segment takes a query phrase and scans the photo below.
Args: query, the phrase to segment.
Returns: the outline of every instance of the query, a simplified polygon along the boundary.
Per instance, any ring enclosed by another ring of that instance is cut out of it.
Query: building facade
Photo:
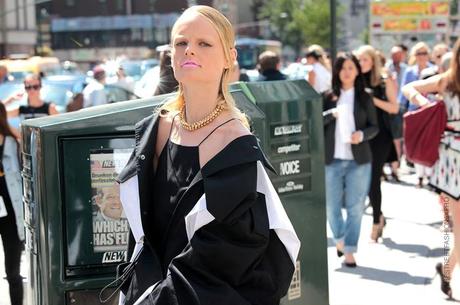
[[[182,11],[191,5],[197,4],[214,5],[214,0],[171,0],[165,1],[149,0],[52,0],[49,9],[49,24],[51,36],[51,46],[55,55],[62,59],[68,59],[81,62],[105,59],[125,55],[131,58],[145,58],[156,46],[169,43],[169,37],[172,26]]]
[[[35,13],[35,5],[29,1],[21,0],[0,0],[0,58],[6,57],[16,53],[23,53],[33,55],[35,46],[37,34],[36,30]]]

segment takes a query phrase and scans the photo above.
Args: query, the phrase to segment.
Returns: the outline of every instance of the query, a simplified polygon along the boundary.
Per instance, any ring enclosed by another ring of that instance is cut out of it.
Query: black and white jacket
[[[290,284],[300,246],[300,242],[274,188],[269,179],[264,167],[272,169],[259,146],[256,138],[251,135],[243,136],[233,141],[206,164],[198,173],[180,200],[170,221],[163,240],[165,258],[162,262],[148,241],[156,233],[145,231],[150,218],[149,205],[155,204],[153,199],[155,192],[162,192],[153,188],[153,159],[159,120],[155,114],[138,123],[135,129],[136,147],[127,165],[118,178],[121,200],[131,228],[131,240],[135,246],[130,248],[131,263],[125,270],[125,276],[130,273],[130,280],[121,291],[120,304],[190,305],[221,305],[278,304],[287,291]]]

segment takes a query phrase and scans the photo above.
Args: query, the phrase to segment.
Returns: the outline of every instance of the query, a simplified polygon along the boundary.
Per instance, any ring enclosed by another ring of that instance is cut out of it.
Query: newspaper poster
[[[102,263],[120,262],[126,259],[126,253],[128,241],[129,228],[128,221],[124,213],[120,198],[119,184],[114,181],[126,164],[131,154],[132,149],[104,149],[90,151],[90,162],[92,198],[92,202],[93,250],[96,254],[103,252]]]

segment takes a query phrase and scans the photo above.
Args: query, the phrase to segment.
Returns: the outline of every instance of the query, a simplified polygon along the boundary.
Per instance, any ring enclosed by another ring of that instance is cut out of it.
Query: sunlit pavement
[[[328,227],[328,234],[329,292],[331,305],[369,305],[386,304],[404,305],[408,304],[427,305],[455,304],[460,303],[460,270],[456,268],[451,284],[454,292],[454,296],[458,301],[450,301],[440,292],[440,279],[438,275],[433,279],[436,263],[444,261],[444,239],[448,240],[451,247],[453,240],[452,234],[441,232],[442,218],[442,210],[437,195],[426,188],[418,189],[414,186],[418,180],[415,175],[407,173],[401,176],[402,183],[397,184],[390,182],[383,182],[383,197],[382,210],[387,220],[382,240],[377,244],[370,242],[370,237],[372,222],[371,208],[366,209],[366,214],[363,219],[358,251],[356,258],[358,267],[353,269],[342,266],[342,258],[338,258],[331,237],[331,233]]]

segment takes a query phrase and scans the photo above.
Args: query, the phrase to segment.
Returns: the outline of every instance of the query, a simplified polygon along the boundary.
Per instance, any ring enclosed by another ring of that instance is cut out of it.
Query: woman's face
[[[307,64],[312,65],[316,62],[315,58],[312,56],[310,56],[306,58],[307,60]]]
[[[428,63],[429,59],[429,55],[430,55],[427,49],[423,48],[417,50],[415,54],[416,62],[418,66],[424,66]]]
[[[35,97],[40,95],[40,91],[41,87],[40,81],[35,79],[26,79],[24,82],[24,88],[26,92],[29,97]]]
[[[373,62],[372,57],[365,53],[363,53],[358,56],[358,57],[361,68],[362,73],[365,73],[370,72],[373,66]]]
[[[172,38],[172,50],[171,55],[175,78],[184,85],[195,83],[206,83],[213,82],[220,83],[220,81],[224,68],[230,68],[226,62],[222,44],[216,30],[206,18],[197,14],[191,14],[182,18],[176,26],[176,30]]]
[[[356,78],[358,75],[358,70],[356,66],[352,60],[348,59],[346,59],[343,64],[341,69],[339,73],[339,78],[342,84],[342,86],[353,86]]]

